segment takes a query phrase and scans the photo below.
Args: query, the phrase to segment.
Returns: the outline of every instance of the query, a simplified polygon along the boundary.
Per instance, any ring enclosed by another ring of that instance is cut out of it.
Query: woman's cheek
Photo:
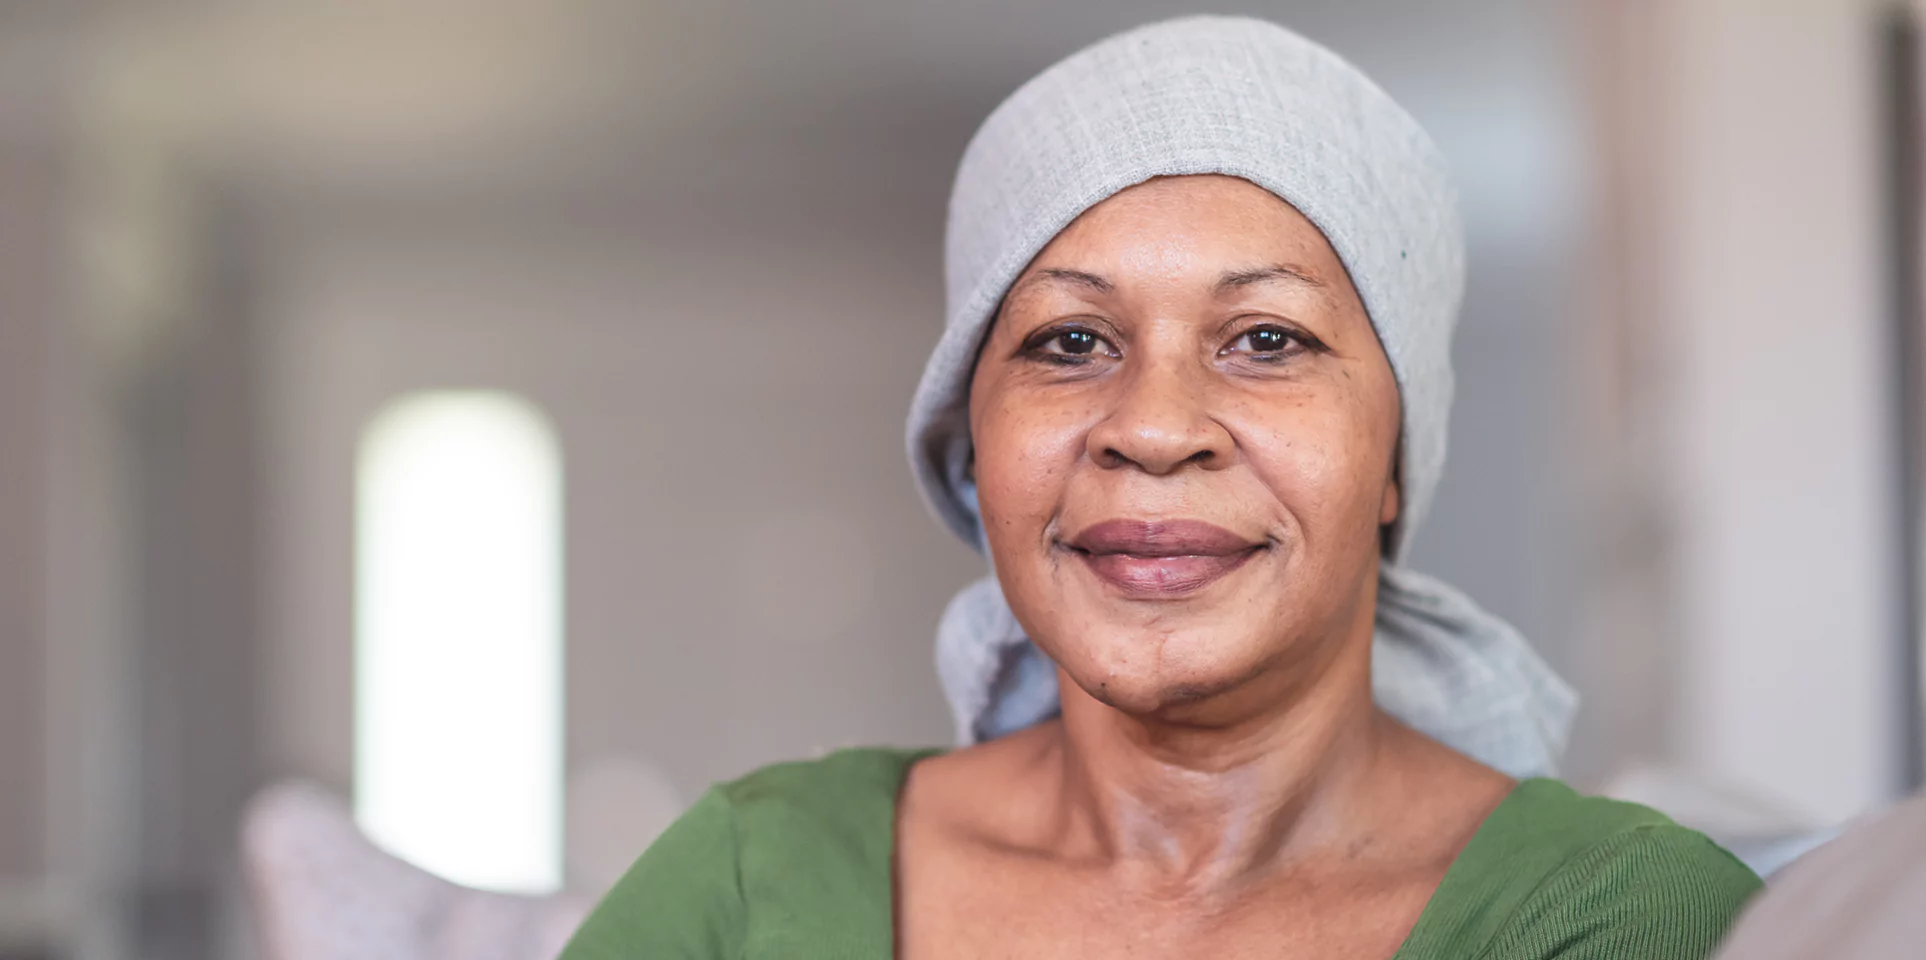
[[[1373,519],[1379,506],[1377,496],[1365,497],[1366,477],[1373,475],[1374,464],[1383,457],[1372,456],[1371,441],[1339,417],[1313,415],[1302,406],[1279,413],[1264,427],[1246,431],[1245,456],[1276,499],[1296,518],[1304,536],[1315,542],[1331,538],[1340,539],[1357,525],[1367,505]]]
[[[1050,497],[1051,482],[1045,449],[1039,449],[1040,439],[1026,423],[1026,414],[1009,404],[1000,404],[980,419],[975,439],[979,508],[993,538],[1010,542],[1023,536],[1017,528],[1036,527]]]
[[[979,497],[1003,500],[1007,510],[1027,514],[1050,510],[1061,498],[1061,492],[1080,453],[1085,428],[1078,423],[1074,413],[1043,402],[1026,402],[1020,395],[998,405],[980,422],[976,448],[979,467]],[[992,504],[983,503],[984,510],[992,509]]]

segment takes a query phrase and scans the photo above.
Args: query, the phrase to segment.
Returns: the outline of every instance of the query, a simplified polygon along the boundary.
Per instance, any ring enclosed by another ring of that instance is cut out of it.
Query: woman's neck
[[[1366,642],[1361,653],[1330,662],[1318,677],[1294,691],[1250,691],[1260,702],[1248,711],[1179,711],[1172,717],[1135,717],[1097,701],[1060,672],[1064,714],[1049,752],[1062,773],[1057,808],[1062,837],[1080,857],[1093,857],[1144,884],[1196,893],[1240,888],[1281,866],[1344,843],[1358,834],[1360,817],[1376,805],[1362,800],[1383,752],[1403,730],[1372,705]]]

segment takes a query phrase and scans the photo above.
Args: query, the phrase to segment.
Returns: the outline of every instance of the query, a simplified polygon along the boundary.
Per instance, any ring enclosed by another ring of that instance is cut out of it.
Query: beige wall
[[[1665,747],[1679,766],[1819,822],[1835,822],[1879,803],[1897,788],[1893,670],[1898,651],[1895,503],[1888,318],[1883,301],[1876,32],[1883,6],[1866,0],[1679,0],[1653,4],[1651,43],[1625,68],[1656,71],[1648,154],[1651,215],[1641,241],[1651,266],[1640,349],[1657,372],[1658,470],[1676,579],[1669,587],[1677,649],[1666,656],[1674,698]]]
[[[874,235],[890,222],[778,219],[749,241],[689,221],[584,239],[530,239],[522,229],[398,235],[379,229],[321,229],[289,246],[266,317],[264,368],[278,388],[268,402],[270,653],[267,662],[269,768],[347,784],[351,770],[351,469],[357,434],[381,403],[408,389],[502,387],[527,394],[554,419],[565,455],[569,758],[578,766],[612,754],[639,758],[663,768],[685,796],[760,764],[854,742],[947,743],[951,731],[930,664],[934,618],[951,591],[979,571],[979,562],[923,514],[901,453],[901,419],[937,318],[931,239]]]
[[[58,159],[50,144],[0,137],[0,887],[38,877],[44,868],[43,805],[46,790],[44,744],[46,532],[45,452],[48,446],[46,396],[47,335],[53,321],[57,251],[53,241],[58,212]]]

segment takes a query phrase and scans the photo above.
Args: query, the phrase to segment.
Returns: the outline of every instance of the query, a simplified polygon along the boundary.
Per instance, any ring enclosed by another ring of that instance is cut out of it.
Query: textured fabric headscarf
[[[1360,71],[1330,51],[1275,24],[1246,18],[1190,17],[1145,26],[1102,40],[1043,71],[996,108],[966,147],[951,196],[946,243],[947,327],[928,363],[909,415],[908,444],[916,479],[933,511],[961,538],[988,555],[970,476],[969,386],[976,355],[1007,288],[1053,237],[1084,211],[1125,188],[1162,175],[1222,174],[1244,178],[1290,203],[1321,230],[1349,272],[1397,378],[1403,411],[1400,463],[1402,509],[1381,566],[1373,661],[1374,697],[1389,712],[1426,734],[1516,777],[1550,773],[1562,751],[1577,700],[1514,629],[1449,586],[1398,565],[1440,481],[1453,383],[1449,349],[1464,286],[1465,254],[1455,191],[1439,149],[1409,115]],[[992,738],[1049,718],[1058,711],[1054,666],[1024,635],[991,574],[959,593],[938,626],[937,664],[962,743]]]

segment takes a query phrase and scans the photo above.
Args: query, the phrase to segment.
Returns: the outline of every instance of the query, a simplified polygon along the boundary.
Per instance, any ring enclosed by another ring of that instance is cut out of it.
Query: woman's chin
[[[1076,685],[1097,701],[1130,715],[1150,716],[1206,701],[1251,679],[1261,668],[1262,658],[1249,656],[1215,643],[1210,650],[1184,650],[1176,638],[1160,637],[1147,640],[1121,637],[1100,647],[1057,658]]]

